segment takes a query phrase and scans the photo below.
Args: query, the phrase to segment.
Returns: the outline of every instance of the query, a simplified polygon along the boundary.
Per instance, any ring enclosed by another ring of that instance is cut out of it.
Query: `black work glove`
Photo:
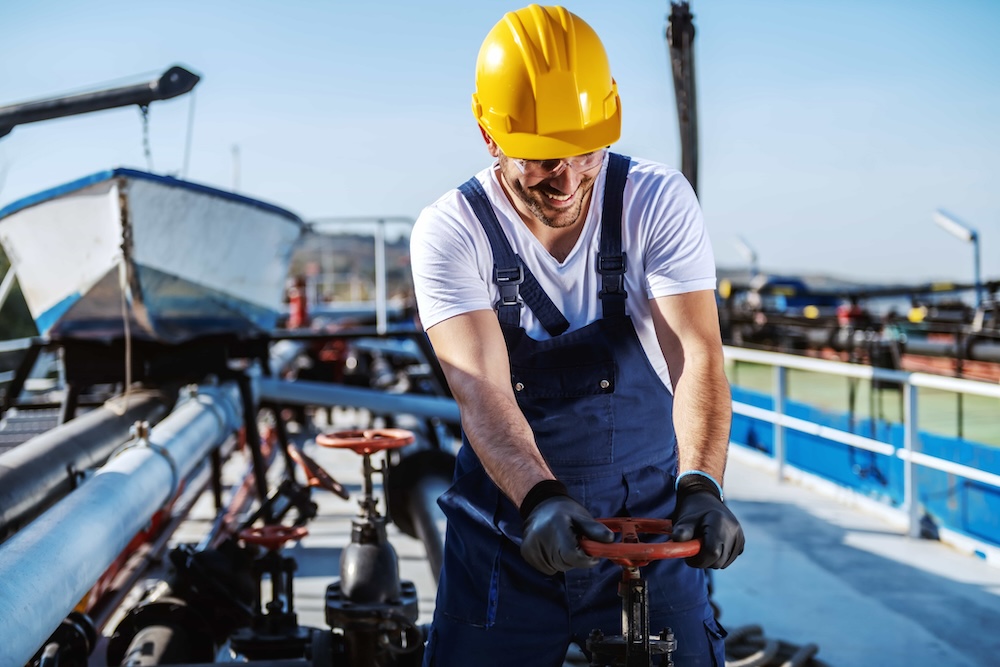
[[[714,483],[703,477],[695,475],[687,475],[680,480],[677,491],[677,503],[673,518],[672,541],[687,541],[701,537],[704,545],[698,554],[685,560],[691,567],[721,569],[727,567],[743,552],[745,539],[742,528],[733,513],[723,503],[720,492]]]
[[[593,518],[586,508],[570,497],[563,486],[557,482],[548,481],[534,487],[522,504],[521,512],[524,517],[521,552],[523,558],[536,569],[548,576],[574,568],[588,568],[597,565],[600,559],[586,555],[579,543],[580,537],[606,543],[614,542],[614,532]],[[535,493],[538,488],[544,489],[541,494]]]

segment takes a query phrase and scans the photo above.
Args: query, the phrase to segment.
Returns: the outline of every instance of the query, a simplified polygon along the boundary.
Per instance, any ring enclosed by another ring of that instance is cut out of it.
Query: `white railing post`
[[[387,330],[387,282],[385,236],[385,219],[376,220],[374,235],[375,239],[375,281],[376,331],[380,334],[385,334]]]
[[[784,471],[786,459],[785,446],[785,429],[782,422],[785,412],[785,402],[787,391],[787,369],[781,365],[775,365],[773,369],[774,383],[773,403],[775,415],[774,428],[774,455],[777,465],[777,480],[781,483],[784,479]]]
[[[920,537],[920,506],[916,475],[916,464],[913,456],[917,448],[918,440],[918,426],[917,389],[911,382],[907,381],[903,383],[904,401],[904,454],[903,460],[904,474],[904,505],[908,513],[909,521],[908,533],[910,537]]]

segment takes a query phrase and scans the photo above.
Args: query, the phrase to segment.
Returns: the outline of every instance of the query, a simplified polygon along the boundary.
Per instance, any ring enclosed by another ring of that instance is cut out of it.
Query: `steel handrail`
[[[950,377],[917,372],[900,371],[809,357],[727,346],[724,346],[725,359],[780,367],[791,369],[831,374],[861,379],[871,379],[911,384],[916,387],[942,390],[991,397],[1000,398],[1000,385],[978,380]]]

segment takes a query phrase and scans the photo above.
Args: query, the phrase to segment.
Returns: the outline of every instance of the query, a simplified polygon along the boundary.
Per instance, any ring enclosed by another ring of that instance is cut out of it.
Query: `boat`
[[[125,168],[99,172],[11,203],[0,211],[0,242],[9,258],[40,335],[55,339],[112,340],[128,336],[171,345],[203,336],[268,332],[274,327],[283,308],[284,283],[293,248],[305,230],[305,223],[294,213],[262,201],[183,180]]]

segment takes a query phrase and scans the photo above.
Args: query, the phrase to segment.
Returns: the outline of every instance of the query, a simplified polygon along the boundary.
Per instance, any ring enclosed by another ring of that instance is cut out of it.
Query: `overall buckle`
[[[521,265],[511,268],[507,268],[501,269],[495,265],[493,275],[494,282],[498,285],[500,292],[500,298],[494,306],[498,308],[504,306],[514,306],[520,308],[524,305],[523,301],[519,295],[519,287],[524,281],[524,271]]]
[[[627,256],[624,252],[619,256],[606,257],[599,254],[597,258],[597,271],[602,277],[602,288],[599,295],[603,298],[606,295],[620,295],[624,298],[628,298],[624,288],[624,277],[627,270]]]

